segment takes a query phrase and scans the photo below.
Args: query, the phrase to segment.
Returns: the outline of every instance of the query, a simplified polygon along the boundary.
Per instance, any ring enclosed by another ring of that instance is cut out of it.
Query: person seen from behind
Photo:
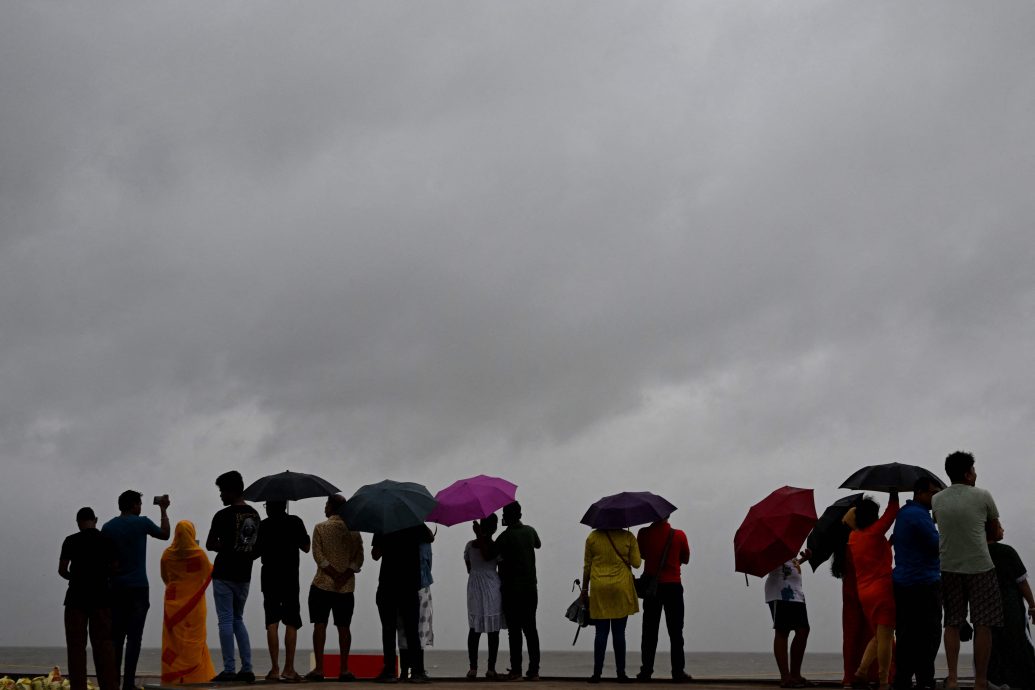
[[[629,616],[640,611],[632,571],[639,568],[642,562],[637,541],[633,534],[625,529],[594,529],[587,537],[585,544],[582,596],[589,599],[589,612],[595,626],[593,673],[588,682],[600,683],[609,632],[611,633],[617,678],[618,682],[632,682],[626,673],[626,646],[625,631]]]
[[[671,648],[671,674],[674,682],[683,682],[691,680],[691,676],[685,672],[685,658],[683,637],[684,615],[684,591],[681,582],[681,566],[689,563],[690,549],[685,532],[672,528],[667,518],[640,529],[636,537],[643,563],[644,577],[652,576],[657,578],[657,587],[653,594],[644,596],[641,647],[641,668],[636,677],[642,681],[649,680],[653,674],[662,610],[664,612]]]
[[[155,504],[160,508],[160,526],[142,515],[142,494],[128,489],[118,496],[119,515],[105,523],[101,531],[115,543],[118,570],[112,581],[112,632],[117,672],[122,667],[124,650],[124,668],[120,684],[123,690],[134,690],[136,686],[136,672],[147,613],[150,607],[149,588],[146,567],[147,537],[168,540],[171,532],[167,510],[170,504],[168,496],[156,497]]]
[[[952,484],[932,497],[932,513],[939,530],[942,590],[944,613],[944,641],[948,673],[945,684],[947,690],[958,688],[958,667],[960,644],[960,626],[966,622],[969,608],[970,621],[974,628],[974,690],[988,690],[987,673],[992,641],[992,628],[1003,626],[1003,612],[999,584],[986,539],[987,531],[999,528],[999,512],[991,494],[986,490],[976,487],[977,474],[973,454],[957,450],[945,458],[945,470]]]
[[[500,558],[499,568],[504,616],[507,622],[510,653],[510,668],[504,679],[513,681],[522,679],[522,635],[527,642],[529,662],[525,679],[534,681],[539,680],[540,664],[540,645],[536,622],[538,599],[535,550],[541,548],[542,544],[535,529],[521,522],[522,512],[519,502],[515,501],[502,508],[502,523],[506,528],[495,541]]]
[[[340,514],[347,500],[338,493],[327,498],[324,510],[326,520],[317,524],[314,528],[312,539],[312,554],[317,570],[309,590],[308,603],[310,620],[314,627],[313,632],[314,667],[304,678],[309,681],[324,680],[324,656],[327,628],[332,612],[337,633],[340,655],[339,682],[351,682],[357,680],[349,669],[349,657],[351,649],[351,626],[355,605],[355,574],[361,570],[364,559],[361,534],[350,530]]]
[[[300,607],[299,574],[299,552],[309,553],[310,538],[301,518],[287,513],[287,501],[266,501],[267,518],[260,523],[257,547],[261,560],[260,577],[267,641],[272,667],[265,677],[267,681],[297,682],[301,679],[295,668],[295,655],[298,631],[302,626]],[[284,641],[285,663],[282,671],[279,662],[279,625],[282,621],[284,625]]]
[[[1026,569],[1020,557],[1012,547],[1002,543],[1005,529],[998,522],[987,523],[987,537],[989,552],[995,567],[1003,606],[1003,626],[992,629],[992,643],[988,671],[989,685],[1014,688],[1035,688],[1035,655],[1029,627],[1029,618],[1035,624],[1035,602]]]
[[[873,635],[867,645],[853,685],[866,683],[866,669],[877,659],[880,690],[889,690],[890,675],[896,617],[892,569],[892,548],[885,535],[892,525],[898,512],[899,502],[897,491],[891,491],[885,512],[878,518],[879,506],[871,498],[865,497],[849,510],[843,521],[853,529],[849,536],[848,545],[855,571],[858,598],[866,620]]]
[[[207,643],[206,608],[205,593],[211,580],[212,566],[204,550],[198,545],[194,523],[184,520],[177,523],[172,542],[162,555],[160,565],[161,578],[165,584],[164,607],[164,624],[162,630],[161,683],[179,684],[207,682],[215,673]]]
[[[224,668],[211,682],[245,681],[249,683],[254,682],[250,641],[243,619],[243,613],[249,592],[253,561],[258,553],[256,547],[259,533],[260,515],[243,499],[244,483],[241,474],[234,470],[217,476],[216,483],[224,508],[214,514],[205,548],[216,553],[212,578],[213,597],[217,614],[220,645]],[[235,672],[236,664],[234,646],[235,638],[241,659],[241,671]]]
[[[499,557],[492,535],[496,533],[498,520],[497,515],[493,514],[479,522],[475,521],[473,525],[475,539],[467,543],[464,550],[464,560],[468,574],[467,593],[467,607],[469,628],[468,641],[469,670],[466,676],[470,681],[478,677],[478,647],[481,634],[487,635],[488,655],[485,679],[492,680],[497,678],[496,668],[500,631],[505,626],[502,610],[501,584],[497,568]]]
[[[375,598],[382,630],[383,667],[375,682],[396,682],[396,638],[399,622],[401,618],[408,649],[407,658],[412,674],[409,680],[416,683],[425,683],[429,682],[424,670],[423,650],[420,645],[418,628],[420,612],[419,593],[421,583],[420,560],[420,544],[427,540],[427,527],[421,524],[416,526],[386,534],[376,533],[372,540],[371,557],[381,561],[378,585]]]
[[[425,525],[425,536],[419,545],[420,565],[420,588],[418,592],[419,607],[418,622],[418,638],[422,651],[434,645],[433,612],[433,605],[430,588],[433,583],[432,568],[433,559],[432,544],[436,535]],[[400,617],[397,622],[397,640],[399,649],[400,679],[412,678],[415,672],[413,668],[413,658],[406,638],[404,620]],[[426,668],[423,672],[424,677],[429,680]]]
[[[774,633],[773,649],[781,679],[780,688],[801,688],[811,685],[802,675],[801,670],[810,630],[802,580],[801,563],[809,559],[811,553],[807,548],[799,556],[780,565],[768,574],[764,586],[766,602],[770,610]],[[795,637],[790,641],[792,631]]]
[[[941,489],[931,477],[920,477],[913,486],[913,497],[902,506],[897,516],[892,537],[895,564],[892,574],[896,612],[895,629],[897,645],[894,687],[898,690],[910,690],[915,675],[918,690],[935,690],[935,661],[941,642],[941,578],[939,554],[939,534],[930,513],[932,497]]]
[[[87,690],[87,662],[86,650],[88,638],[92,648],[95,667],[100,690],[117,690],[117,673],[111,629],[111,592],[109,580],[117,565],[115,547],[112,541],[97,529],[97,519],[92,508],[84,507],[77,512],[76,519],[78,531],[63,540],[59,561],[58,574],[69,583],[64,601],[64,621],[68,659],[68,676],[71,690]]]

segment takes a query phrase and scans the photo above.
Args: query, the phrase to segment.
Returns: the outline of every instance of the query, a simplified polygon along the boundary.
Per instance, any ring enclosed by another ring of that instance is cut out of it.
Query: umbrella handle
[[[744,573],[745,581],[745,586],[748,587],[750,586],[749,583],[748,577],[746,573]]]

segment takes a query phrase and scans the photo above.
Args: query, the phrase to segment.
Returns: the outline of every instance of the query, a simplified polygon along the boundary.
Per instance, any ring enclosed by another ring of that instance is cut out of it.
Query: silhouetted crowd
[[[287,501],[266,501],[266,519],[245,501],[242,474],[231,470],[215,480],[224,507],[214,515],[203,549],[189,520],[170,528],[168,496],[155,497],[159,523],[142,515],[142,494],[127,490],[118,497],[119,514],[98,527],[92,508],[82,508],[75,516],[80,530],[63,542],[58,572],[69,582],[64,605],[71,690],[86,690],[86,641],[92,646],[99,690],[132,690],[150,601],[146,561],[147,538],[173,541],[162,554],[163,608],[162,683],[255,681],[249,635],[243,621],[255,560],[261,563],[260,581],[271,667],[265,679],[292,682],[325,680],[325,641],[332,616],[339,646],[338,682],[356,681],[349,665],[356,579],[365,564],[364,540],[342,517],[348,500],[337,494],[326,498],[324,519],[309,533],[299,517],[287,513]],[[831,572],[842,581],[844,688],[935,689],[935,660],[943,639],[948,666],[944,688],[957,688],[960,644],[973,636],[975,688],[1035,688],[1035,658],[1027,623],[1035,618],[1035,602],[1023,563],[1015,551],[1004,544],[998,509],[989,491],[977,487],[974,457],[957,451],[945,460],[948,488],[927,477],[915,482],[912,499],[901,506],[894,491],[882,515],[875,500],[863,495],[844,513],[842,541],[834,551]],[[609,638],[620,683],[652,679],[662,613],[670,640],[672,681],[692,681],[685,668],[683,567],[691,558],[687,535],[662,518],[634,533],[626,529],[594,529],[586,539],[580,599],[595,633],[592,682],[600,682]],[[535,529],[523,523],[520,503],[513,502],[502,508],[502,533],[495,514],[473,523],[474,538],[466,544],[469,680],[479,677],[478,647],[483,633],[488,643],[486,679],[536,681],[540,675],[536,554],[542,543]],[[382,633],[383,660],[376,682],[428,682],[423,651],[433,643],[431,584],[433,531],[423,524],[371,537],[369,558],[381,562],[375,599]],[[783,687],[810,687],[801,670],[810,631],[800,565],[811,556],[808,549],[768,574],[764,590],[774,629],[774,651]],[[295,652],[301,621],[300,554],[310,552],[316,568],[306,598],[316,664],[304,676],[296,670]],[[632,677],[626,673],[626,623],[639,609],[643,610],[640,671]],[[210,586],[218,622],[222,668],[217,674],[206,644],[206,593]],[[500,632],[508,629],[510,669],[496,672]],[[284,664],[280,664],[280,625],[284,625]]]

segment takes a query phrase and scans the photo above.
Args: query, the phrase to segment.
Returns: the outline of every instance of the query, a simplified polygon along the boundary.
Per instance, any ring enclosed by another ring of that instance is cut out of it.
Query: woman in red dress
[[[885,535],[891,527],[898,512],[899,504],[897,492],[892,492],[886,509],[878,520],[878,505],[870,498],[861,499],[846,515],[844,520],[852,529],[848,541],[848,549],[855,575],[858,600],[872,635],[856,674],[855,684],[865,682],[866,671],[876,657],[878,665],[880,690],[888,690],[895,623],[895,606],[892,576],[892,548]]]

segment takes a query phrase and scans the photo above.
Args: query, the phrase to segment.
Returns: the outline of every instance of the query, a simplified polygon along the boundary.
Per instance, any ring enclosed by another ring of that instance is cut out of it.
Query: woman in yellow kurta
[[[589,595],[589,612],[596,625],[594,648],[594,670],[589,682],[600,682],[609,631],[613,634],[613,647],[618,681],[628,680],[625,670],[625,632],[628,616],[640,611],[631,569],[641,567],[641,558],[636,537],[628,530],[616,529],[612,530],[594,530],[588,535],[585,545],[583,584],[583,595]]]
[[[207,644],[205,592],[211,580],[212,566],[205,552],[198,546],[194,524],[184,520],[177,523],[172,544],[164,551],[161,560],[161,576],[165,586],[163,631],[162,642],[162,683],[192,683],[209,681],[215,674]]]

